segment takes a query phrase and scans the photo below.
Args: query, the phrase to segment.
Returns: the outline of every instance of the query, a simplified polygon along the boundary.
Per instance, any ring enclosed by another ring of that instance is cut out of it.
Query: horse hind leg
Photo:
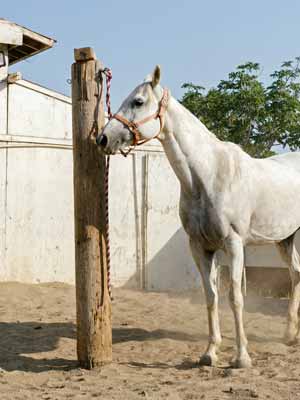
[[[298,317],[298,312],[300,300],[300,258],[295,246],[295,233],[293,235],[284,240],[277,244],[282,258],[287,265],[289,269],[292,285],[291,295],[288,308],[287,329],[286,328],[285,338],[287,343],[292,344],[296,341],[296,338],[299,330]]]

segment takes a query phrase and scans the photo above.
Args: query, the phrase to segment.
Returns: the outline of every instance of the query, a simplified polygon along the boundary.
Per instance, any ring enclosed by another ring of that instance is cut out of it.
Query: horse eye
[[[136,98],[134,101],[134,106],[139,107],[143,105],[144,103],[143,99],[139,98]]]

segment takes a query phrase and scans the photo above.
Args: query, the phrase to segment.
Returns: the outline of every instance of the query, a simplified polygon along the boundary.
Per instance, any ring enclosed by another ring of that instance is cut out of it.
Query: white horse
[[[180,217],[184,228],[189,237],[192,254],[201,274],[206,295],[209,330],[209,341],[207,349],[200,359],[201,365],[214,365],[217,361],[217,351],[221,341],[218,313],[218,304],[216,251],[221,248],[228,254],[230,261],[230,287],[229,298],[235,321],[237,349],[237,356],[232,365],[241,368],[251,366],[251,360],[247,350],[247,341],[243,324],[243,298],[241,286],[244,265],[243,250],[245,245],[255,244],[276,243],[284,260],[289,267],[292,283],[292,292],[288,312],[288,322],[286,334],[288,342],[294,342],[298,333],[298,310],[300,299],[300,267],[299,256],[294,244],[295,233],[300,228],[300,153],[291,153],[272,157],[265,159],[254,159],[233,143],[221,141],[212,133],[194,116],[170,95],[168,90],[163,90],[159,84],[160,78],[160,69],[157,65],[153,74],[145,79],[125,100],[116,114],[107,124],[96,140],[106,154],[114,154],[156,137],[161,143],[168,159],[181,185],[180,208]]]

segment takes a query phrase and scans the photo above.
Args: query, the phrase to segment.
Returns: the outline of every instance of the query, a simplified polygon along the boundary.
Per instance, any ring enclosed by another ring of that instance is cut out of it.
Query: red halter
[[[163,91],[163,95],[160,101],[158,111],[151,115],[139,121],[133,122],[135,121],[130,121],[124,117],[118,114],[112,115],[110,119],[116,119],[124,124],[130,131],[133,135],[133,144],[127,152],[121,151],[122,154],[126,157],[135,147],[143,144],[153,139],[158,137],[163,127],[164,121],[164,116],[170,97],[170,92],[166,87]],[[152,120],[159,118],[160,122],[160,129],[158,133],[154,136],[148,139],[142,139],[142,135],[139,129],[140,126]]]

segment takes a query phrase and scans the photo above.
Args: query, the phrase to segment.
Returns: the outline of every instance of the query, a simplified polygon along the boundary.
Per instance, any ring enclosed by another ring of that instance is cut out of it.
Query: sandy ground
[[[0,286],[0,399],[125,399],[210,399],[300,399],[300,346],[287,347],[281,340],[285,324],[287,299],[247,298],[245,321],[254,367],[250,370],[234,370],[228,367],[234,351],[233,321],[226,297],[221,299],[221,324],[224,338],[218,368],[197,367],[197,361],[206,344],[207,331],[206,310],[201,291],[178,294],[145,293],[120,289],[114,290],[113,317],[114,362],[98,370],[86,371],[78,368],[76,359],[74,287],[60,284],[30,285],[7,283]]]

